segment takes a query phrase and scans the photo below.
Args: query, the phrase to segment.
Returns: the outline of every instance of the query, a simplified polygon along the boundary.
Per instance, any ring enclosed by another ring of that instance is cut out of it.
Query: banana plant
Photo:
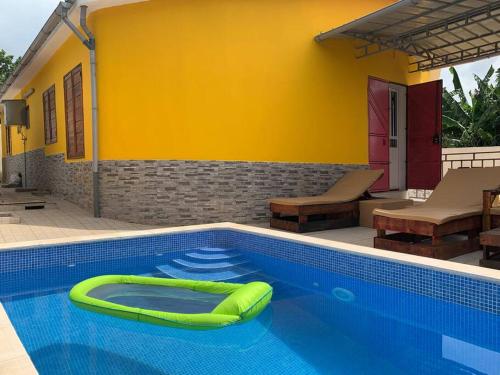
[[[468,101],[463,89],[460,78],[455,68],[451,67],[449,70],[452,75],[454,90],[449,92],[446,88],[443,91],[443,147],[474,147],[493,146],[500,145],[500,68],[496,72],[492,65],[483,79],[474,74],[477,88],[469,92],[471,100]]]

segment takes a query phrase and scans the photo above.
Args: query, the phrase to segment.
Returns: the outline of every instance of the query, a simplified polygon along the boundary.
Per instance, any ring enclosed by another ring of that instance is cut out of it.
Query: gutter
[[[93,194],[93,205],[94,217],[100,217],[100,204],[99,181],[99,153],[98,147],[99,143],[98,122],[97,81],[96,74],[96,46],[94,34],[92,33],[87,24],[87,12],[88,8],[85,4],[80,7],[80,26],[84,33],[68,19],[68,12],[72,5],[68,5],[65,3],[61,3],[62,8],[62,12],[60,16],[62,20],[71,30],[82,43],[88,48],[90,57],[91,81],[92,122],[92,172]]]
[[[44,25],[21,59],[20,63],[11,75],[0,89],[0,98],[2,98],[16,79],[29,64],[45,43],[54,30],[61,24],[61,15],[65,7],[68,11],[73,7],[77,0],[67,0],[63,3],[60,3],[56,8]]]

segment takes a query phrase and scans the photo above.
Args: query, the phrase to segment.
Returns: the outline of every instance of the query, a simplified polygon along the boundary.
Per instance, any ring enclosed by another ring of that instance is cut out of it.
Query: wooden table
[[[480,242],[484,249],[483,257],[480,261],[480,266],[491,268],[500,269],[500,227],[492,230],[487,231],[480,234]]]

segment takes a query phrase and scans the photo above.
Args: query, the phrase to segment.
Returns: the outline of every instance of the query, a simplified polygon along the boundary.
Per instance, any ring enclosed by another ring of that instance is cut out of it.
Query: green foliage
[[[474,76],[478,87],[470,92],[471,101],[469,102],[466,97],[459,77],[455,69],[451,66],[450,71],[453,76],[453,80],[454,90],[450,92],[444,89],[443,96],[443,147],[472,147],[493,146],[500,145],[500,68],[495,73],[495,69],[491,66],[484,78]]]
[[[19,63],[20,62],[20,58],[19,57],[16,61],[12,55],[8,55],[3,49],[0,49],[0,87],[2,86],[15,69]]]

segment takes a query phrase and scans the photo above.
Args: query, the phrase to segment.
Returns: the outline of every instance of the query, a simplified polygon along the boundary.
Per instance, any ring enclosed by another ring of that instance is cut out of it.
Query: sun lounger
[[[359,219],[359,200],[369,198],[368,190],[383,174],[383,170],[358,170],[347,173],[339,180],[324,194],[317,196],[290,198],[275,198],[270,200],[270,207],[272,215],[270,223],[271,227],[296,232],[305,232],[345,227],[358,225]]]
[[[479,264],[484,267],[494,268],[500,270],[500,186],[499,189],[489,190],[485,190],[483,193],[483,232],[480,236],[480,241],[483,248],[483,256]]]
[[[442,259],[447,259],[479,249],[479,233],[482,229],[483,213],[483,191],[497,188],[500,184],[500,167],[493,168],[478,168],[450,170],[439,184],[426,202],[414,207],[395,210],[387,210],[375,209],[374,214],[374,226],[377,230],[377,236],[374,240],[374,247],[389,250]],[[467,240],[460,236],[449,236],[467,233]],[[387,230],[398,232],[387,235]]]
[[[500,186],[498,189],[486,190],[483,193],[483,207],[484,213],[483,226],[483,230],[487,231],[493,228],[500,227]]]

